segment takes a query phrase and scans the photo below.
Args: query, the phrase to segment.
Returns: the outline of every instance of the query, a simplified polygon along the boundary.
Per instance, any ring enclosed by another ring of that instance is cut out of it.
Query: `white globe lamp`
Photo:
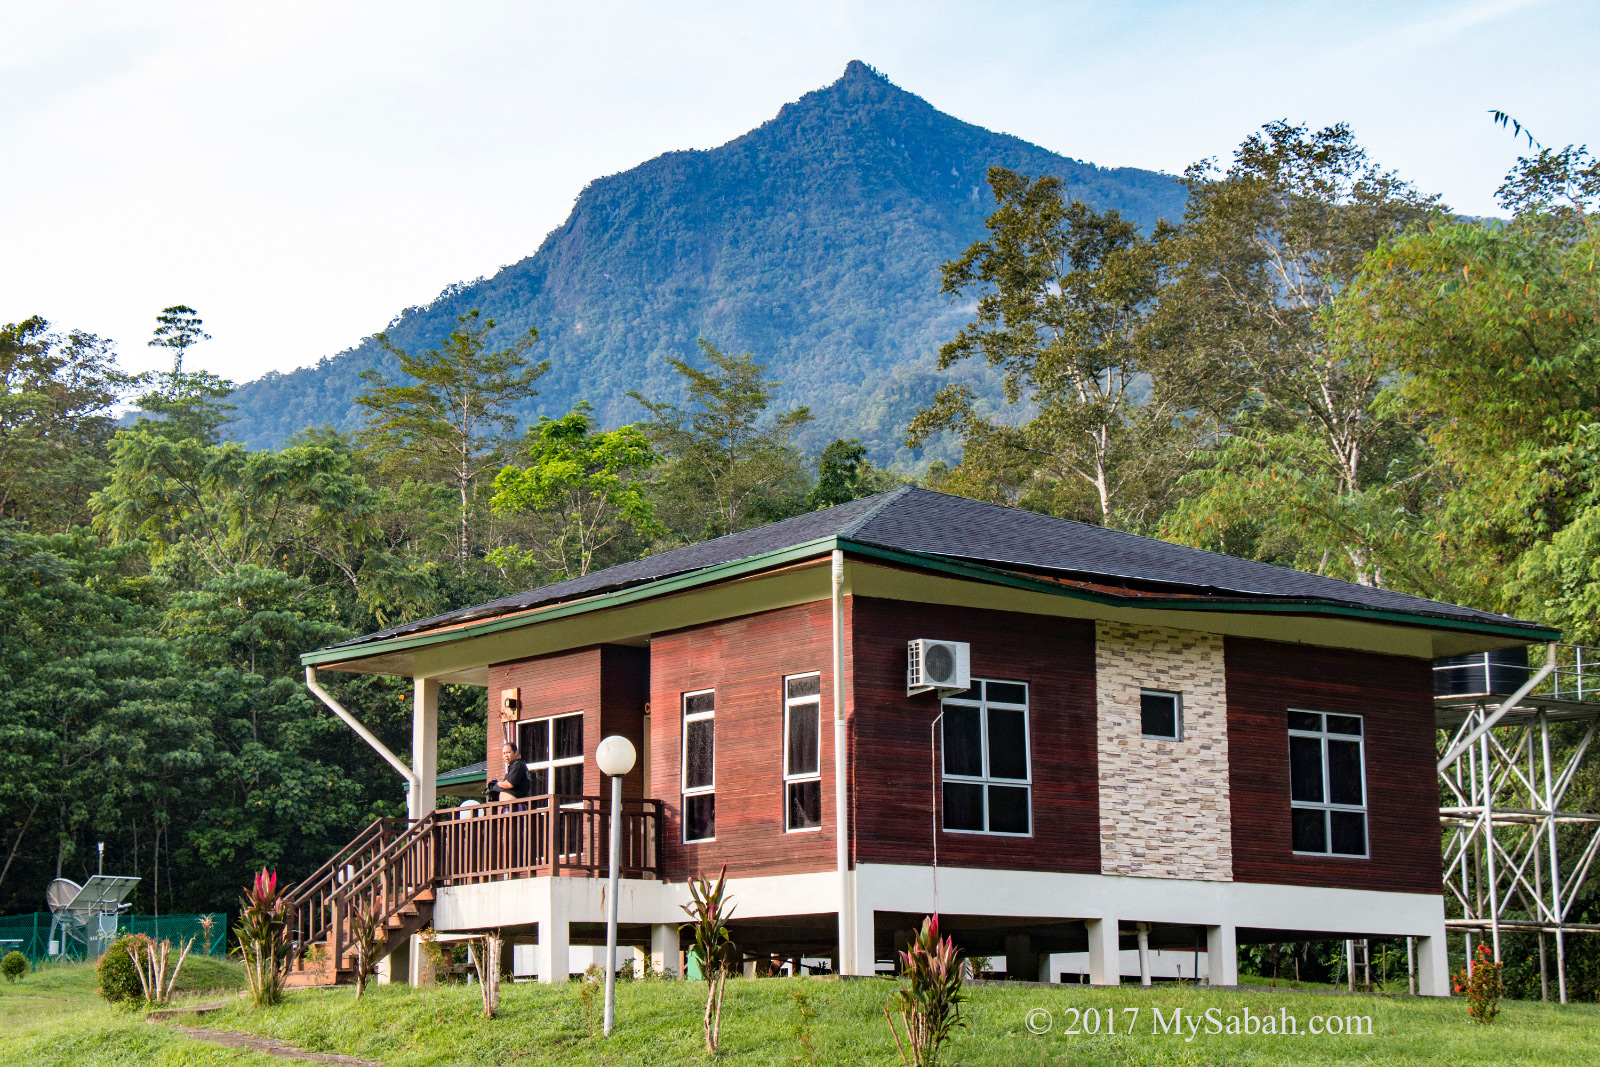
[[[603,1033],[609,1037],[614,1026],[615,1006],[616,950],[618,918],[619,856],[621,849],[621,778],[633,769],[637,756],[634,746],[628,739],[619,735],[613,735],[603,739],[596,748],[596,763],[602,773],[612,778],[610,817],[609,903],[607,925],[607,959]]]

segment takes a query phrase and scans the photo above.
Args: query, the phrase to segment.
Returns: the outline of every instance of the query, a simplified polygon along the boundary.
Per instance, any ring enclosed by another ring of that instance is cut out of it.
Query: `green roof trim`
[[[488,777],[486,765],[479,764],[468,767],[460,768],[437,775],[435,784],[444,786],[482,782],[486,782]]]
[[[302,654],[301,665],[315,666],[439,644],[618,606],[673,593],[720,581],[741,577],[832,551],[837,539],[830,536],[785,549],[712,566],[561,604],[515,612],[479,623],[371,642],[333,646]]]
[[[320,649],[301,655],[301,664],[313,667],[456,641],[628,604],[741,577],[841,550],[855,557],[881,560],[969,579],[1111,606],[1127,607],[1131,603],[1165,610],[1287,615],[1321,615],[1490,635],[1533,642],[1559,640],[1559,631],[1537,624],[1518,625],[1441,617],[1437,615],[1288,598],[1269,600],[1239,597],[1167,597],[1153,594],[1134,599],[1071,587],[992,566],[899,549],[890,549],[829,535],[794,546],[643,583],[636,586],[437,631]]]

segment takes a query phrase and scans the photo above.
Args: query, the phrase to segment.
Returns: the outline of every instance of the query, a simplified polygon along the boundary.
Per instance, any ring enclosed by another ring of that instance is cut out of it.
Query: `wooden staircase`
[[[285,985],[299,987],[353,983],[356,975],[356,951],[350,918],[364,910],[378,912],[379,959],[384,958],[431,924],[436,880],[434,866],[435,812],[419,820],[379,819],[294,890],[288,902],[290,933],[295,959]]]
[[[288,899],[289,936],[295,959],[286,984],[294,987],[354,982],[356,959],[350,917],[376,911],[381,939],[380,956],[386,956],[431,924],[436,891],[441,887],[529,877],[601,877],[609,865],[610,805],[600,797],[548,795],[463,808],[439,809],[418,820],[381,819],[373,823],[318,870],[295,887]],[[659,878],[660,801],[629,799],[623,803],[620,862],[623,878]]]

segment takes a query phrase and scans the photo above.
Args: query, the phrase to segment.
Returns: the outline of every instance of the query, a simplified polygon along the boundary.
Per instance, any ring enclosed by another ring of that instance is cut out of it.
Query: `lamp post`
[[[602,739],[596,750],[596,762],[601,772],[611,777],[609,900],[607,920],[607,943],[603,1034],[610,1037],[614,1024],[619,875],[619,855],[621,848],[621,797],[622,777],[633,769],[636,759],[636,752],[631,742],[618,734]]]

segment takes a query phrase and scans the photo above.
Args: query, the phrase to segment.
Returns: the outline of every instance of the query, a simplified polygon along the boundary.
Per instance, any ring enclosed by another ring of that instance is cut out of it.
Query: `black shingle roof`
[[[533,607],[591,596],[769,553],[832,536],[882,548],[931,555],[993,567],[1128,584],[1145,590],[1288,602],[1311,602],[1393,611],[1462,622],[1477,622],[1540,629],[1534,624],[1496,614],[1192,548],[1086,524],[907,486],[882,494],[642,559],[484,604],[397,626],[334,646],[357,645],[445,626],[482,620]]]

